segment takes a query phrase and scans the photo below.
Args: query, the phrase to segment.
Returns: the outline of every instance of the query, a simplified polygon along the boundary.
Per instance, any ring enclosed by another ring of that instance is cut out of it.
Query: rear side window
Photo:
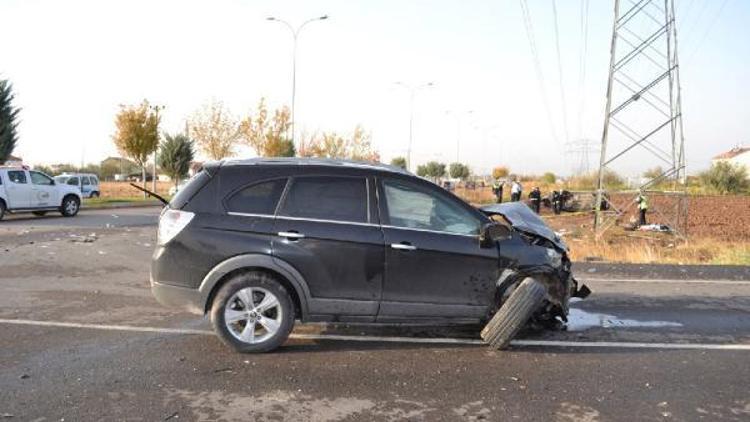
[[[283,192],[287,179],[284,178],[263,182],[249,186],[243,188],[231,195],[225,203],[227,210],[231,212],[250,214],[273,215],[279,200]]]
[[[296,178],[292,183],[279,215],[294,217],[341,221],[346,222],[368,222],[367,207],[367,190],[366,179],[359,177],[339,177],[318,176]]]
[[[11,182],[18,184],[26,184],[27,182],[25,172],[21,171],[8,171],[8,177]]]
[[[81,180],[82,180],[82,185],[84,186],[88,186],[90,185],[90,181],[88,176],[83,176]]]

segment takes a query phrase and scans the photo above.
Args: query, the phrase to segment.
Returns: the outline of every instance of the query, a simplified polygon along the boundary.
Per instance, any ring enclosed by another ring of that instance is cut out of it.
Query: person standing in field
[[[520,183],[516,180],[514,180],[511,185],[511,201],[514,202],[518,201],[521,199],[522,191],[522,187]]]
[[[502,203],[503,191],[504,184],[498,179],[496,179],[493,184],[492,189],[494,195],[495,195],[496,199],[496,203]]]
[[[534,187],[528,196],[531,203],[532,209],[538,214],[540,213],[541,193],[539,187]]]
[[[648,208],[648,201],[646,197],[641,190],[637,198],[636,202],[638,206],[639,214],[639,226],[643,226],[647,224],[646,216]]]

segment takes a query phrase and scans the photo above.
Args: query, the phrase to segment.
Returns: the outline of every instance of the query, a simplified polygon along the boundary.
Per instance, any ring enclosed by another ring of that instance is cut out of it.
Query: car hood
[[[566,251],[568,250],[567,246],[553,230],[534,212],[526,205],[520,202],[508,202],[510,203],[493,204],[480,207],[479,209],[488,216],[497,215],[503,216],[515,229],[528,233],[539,236],[550,241],[558,247]]]

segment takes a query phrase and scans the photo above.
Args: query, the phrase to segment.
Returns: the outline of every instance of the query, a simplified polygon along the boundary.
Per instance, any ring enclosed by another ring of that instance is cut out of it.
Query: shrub
[[[700,178],[703,183],[713,189],[722,194],[733,194],[746,192],[750,186],[750,179],[748,179],[747,169],[743,166],[721,161],[712,165],[710,169],[700,174]]]

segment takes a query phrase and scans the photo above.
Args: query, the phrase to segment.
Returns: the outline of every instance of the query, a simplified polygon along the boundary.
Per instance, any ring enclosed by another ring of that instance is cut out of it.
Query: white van
[[[55,177],[55,181],[60,184],[65,184],[71,186],[77,186],[80,190],[82,197],[87,198],[95,198],[100,196],[100,190],[98,177],[94,174],[76,173],[63,173],[63,174]]]

